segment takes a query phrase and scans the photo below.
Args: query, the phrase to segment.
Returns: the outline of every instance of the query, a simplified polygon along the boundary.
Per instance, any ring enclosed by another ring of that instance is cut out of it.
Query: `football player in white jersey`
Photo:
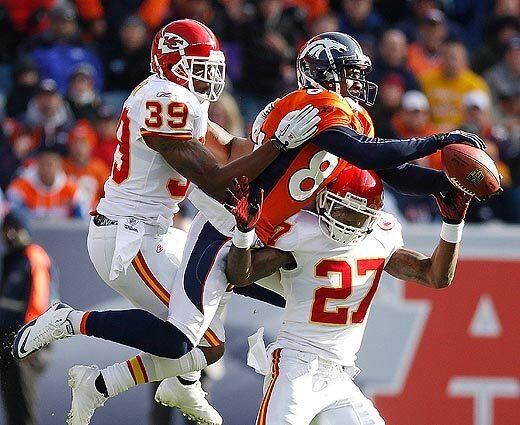
[[[279,126],[284,132],[256,151],[253,160],[245,154],[252,151],[253,144],[247,139],[235,138],[208,120],[208,103],[217,100],[224,89],[225,79],[225,60],[217,39],[207,27],[196,21],[186,19],[169,23],[156,34],[151,49],[151,75],[134,89],[125,102],[117,128],[118,144],[110,177],[105,184],[105,197],[100,200],[90,224],[87,244],[90,257],[98,273],[104,281],[135,305],[166,321],[171,287],[180,262],[180,255],[185,239],[172,232],[165,238],[180,203],[185,197],[190,180],[213,197],[221,198],[233,178],[245,172],[255,178],[282,150],[295,147],[313,134],[320,119],[313,107],[292,114]],[[158,357],[141,355],[102,370],[81,366],[70,369],[70,384],[73,389],[73,403],[68,421],[72,424],[88,423],[95,407],[103,404],[107,396],[113,396],[133,385],[174,375],[166,371],[171,362]],[[206,401],[198,379],[200,371],[170,381],[168,399],[159,401],[179,408],[194,420],[209,424],[222,424],[222,418]],[[211,364],[223,354],[224,328],[217,318],[205,335],[198,361]],[[79,322],[75,331],[80,333],[84,326]],[[27,355],[22,344],[19,358]],[[229,166],[221,165],[243,156]],[[62,306],[56,305],[52,309],[59,310]],[[118,385],[109,385],[114,379]],[[31,324],[29,331],[36,329]]]
[[[152,257],[166,256],[156,243],[171,220],[169,208],[176,208],[169,195],[183,197],[185,181],[179,176],[192,180],[204,193],[223,201],[225,187],[234,176],[245,175],[253,180],[269,164],[277,172],[265,175],[261,186],[284,187],[283,181],[275,176],[294,172],[287,166],[300,152],[289,152],[279,156],[279,149],[292,148],[314,134],[319,116],[313,116],[315,108],[299,103],[296,111],[279,108],[269,126],[269,136],[256,151],[225,166],[219,166],[210,152],[198,140],[200,128],[196,123],[202,116],[196,102],[183,101],[171,86],[180,85],[186,96],[193,95],[202,102],[215,99],[223,86],[224,66],[215,37],[207,28],[193,21],[183,20],[169,24],[157,34],[152,47],[152,68],[155,74],[133,93],[136,102],[125,106],[137,110],[124,112],[119,128],[121,146],[116,154],[112,182],[91,226],[93,260],[100,274],[107,277],[121,294],[128,288],[127,281],[116,281],[126,269],[139,278],[144,290],[158,293],[157,306],[167,299],[169,280],[158,279],[144,250]],[[81,312],[63,304],[53,307],[34,322],[27,324],[18,334],[13,347],[14,356],[22,358],[56,340],[80,334],[102,338],[137,348],[148,352],[129,362],[135,366],[131,371],[125,362],[101,373],[94,368],[76,367],[71,370],[71,384],[74,389],[72,416],[89,416],[106,398],[144,381],[161,379],[201,369],[223,355],[221,326],[217,313],[226,288],[224,269],[227,235],[201,218],[190,230],[191,237],[185,251],[181,273],[177,274],[178,285],[173,285],[179,296],[173,297],[168,322],[143,310]],[[483,142],[476,136],[453,132],[420,139],[400,140],[377,139],[357,133],[347,125],[347,116],[340,128],[330,128],[315,138],[316,145],[306,150],[306,157],[316,148],[320,155],[332,153],[368,168],[388,168],[425,155],[454,142],[464,142],[483,147]],[[311,95],[327,90],[348,97],[353,79],[360,80],[357,88],[363,87],[364,75],[370,68],[370,62],[357,42],[344,34],[326,33],[310,40],[300,59],[306,63],[302,71],[315,79],[319,89],[303,86],[301,91]],[[317,166],[316,177],[309,192],[312,197],[330,172],[332,163],[338,164],[334,161],[302,162],[296,172]],[[420,180],[431,194],[431,187],[450,187],[449,180],[430,170]],[[163,179],[161,184],[146,185],[159,167],[180,173]],[[403,172],[395,170],[401,177],[400,181],[410,187],[410,165]],[[231,141],[231,154],[240,140],[225,134],[217,140]],[[363,68],[362,79],[345,71]],[[298,210],[304,202],[287,200],[288,192],[284,199]],[[158,393],[161,401],[176,405],[159,393],[167,385],[161,385]],[[214,347],[198,347],[202,337]],[[173,273],[157,271],[160,276],[168,275],[173,280]],[[146,90],[153,82],[152,99]],[[143,114],[143,123],[131,124]],[[135,164],[145,165],[145,169],[135,170]],[[111,236],[101,227],[112,227]],[[331,111],[330,105],[324,105],[322,112]],[[125,201],[110,204],[109,198]],[[151,215],[145,214],[151,205],[154,211]],[[132,179],[133,173],[139,173],[140,179]],[[109,238],[114,248],[106,248]],[[270,162],[280,160],[275,168]],[[173,360],[158,359],[149,354]]]
[[[278,338],[267,350],[273,362],[269,371],[267,356],[260,334],[251,345],[251,364],[265,376],[264,397],[257,418],[257,425],[352,425],[385,424],[373,405],[352,381],[359,371],[355,366],[356,354],[360,347],[372,301],[383,270],[399,279],[416,282],[431,288],[444,288],[450,284],[455,272],[464,217],[471,198],[455,188],[444,196],[436,196],[444,220],[439,243],[431,257],[403,248],[401,226],[394,217],[381,211],[383,204],[383,187],[375,172],[348,167],[317,196],[317,214],[304,210],[287,220],[284,234],[270,247],[255,250],[232,245],[228,256],[227,275],[230,283],[243,287],[274,273],[279,273],[287,304]],[[237,227],[235,231],[245,233],[252,231],[262,203],[248,204],[247,189],[239,185],[231,210],[236,217]]]

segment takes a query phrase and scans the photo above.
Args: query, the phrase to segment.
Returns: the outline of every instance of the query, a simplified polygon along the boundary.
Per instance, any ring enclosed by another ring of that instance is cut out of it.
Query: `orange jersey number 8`
[[[292,198],[297,201],[304,201],[312,196],[314,193],[320,186],[333,172],[339,161],[337,157],[323,150],[315,153],[310,159],[307,168],[298,169],[289,179],[289,192]]]

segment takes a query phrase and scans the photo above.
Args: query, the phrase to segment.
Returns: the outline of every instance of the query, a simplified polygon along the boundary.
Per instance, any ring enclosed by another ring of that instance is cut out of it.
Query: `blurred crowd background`
[[[228,82],[226,92],[210,109],[210,118],[236,135],[246,135],[256,114],[269,102],[295,88],[295,59],[300,47],[310,36],[327,31],[343,31],[356,38],[373,61],[373,72],[367,77],[380,85],[376,105],[371,109],[377,136],[406,138],[459,128],[478,133],[486,139],[489,153],[498,164],[503,178],[504,194],[487,202],[474,204],[468,221],[500,220],[520,223],[520,3],[516,0],[124,0],[2,0],[0,6],[0,187],[8,203],[25,210],[34,218],[85,218],[103,194],[103,184],[110,173],[116,141],[115,134],[121,106],[129,92],[149,74],[149,47],[155,31],[164,23],[178,18],[192,18],[207,24],[220,39],[226,55]],[[437,220],[433,199],[401,196],[388,190],[387,205],[407,220],[416,222]],[[420,160],[423,165],[440,168],[439,154]]]

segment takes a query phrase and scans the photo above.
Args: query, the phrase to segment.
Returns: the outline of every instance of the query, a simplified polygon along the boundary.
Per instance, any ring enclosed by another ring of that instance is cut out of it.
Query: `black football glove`
[[[486,145],[483,139],[477,135],[472,133],[460,130],[456,130],[448,133],[441,133],[434,136],[438,138],[439,145],[439,149],[452,144],[466,144],[477,148],[482,150],[486,149]]]
[[[433,195],[435,198],[440,212],[444,222],[451,224],[460,224],[465,217],[468,208],[473,196],[469,195],[458,189],[452,189],[450,191]]]

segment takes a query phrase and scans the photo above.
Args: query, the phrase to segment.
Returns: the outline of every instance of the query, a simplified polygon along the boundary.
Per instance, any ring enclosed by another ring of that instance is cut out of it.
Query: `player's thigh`
[[[333,392],[345,395],[345,398],[337,400],[317,415],[312,422],[312,425],[385,425],[384,421],[373,404],[350,379],[346,378],[343,385],[338,386],[338,391]]]
[[[271,372],[264,384],[264,394],[257,417],[256,425],[308,425],[320,408],[314,393],[312,384],[313,378],[308,369],[308,364],[296,358],[284,356],[283,350],[275,350],[273,357],[273,364]]]
[[[146,310],[163,319],[167,318],[170,295],[169,291],[178,268],[178,264],[171,260],[162,247],[161,237],[150,235],[145,235],[140,250],[126,271],[119,274],[116,279],[110,280],[109,275],[116,242],[116,226],[108,226],[98,227],[91,223],[87,243],[90,257],[98,273],[105,283],[131,302],[134,306]]]
[[[186,334],[194,345],[198,344],[213,320],[221,299],[227,287],[227,280],[225,272],[227,254],[229,250],[230,243],[227,237],[218,232],[200,213],[192,223],[187,239],[180,268],[173,286],[168,320]]]

